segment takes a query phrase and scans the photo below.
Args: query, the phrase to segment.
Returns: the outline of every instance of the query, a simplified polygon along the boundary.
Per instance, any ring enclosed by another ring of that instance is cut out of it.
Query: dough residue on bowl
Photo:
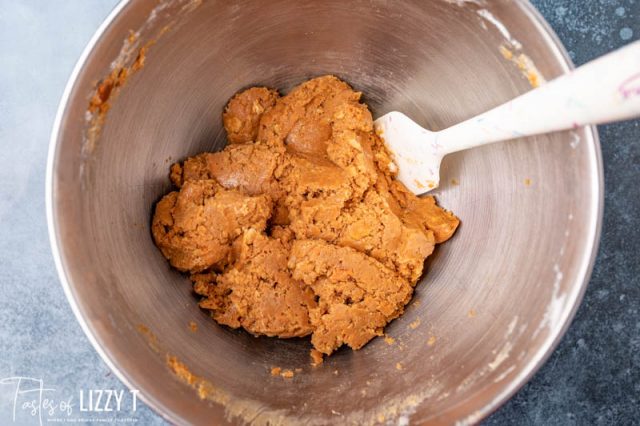
[[[371,112],[360,100],[361,94],[331,75],[306,81],[285,96],[265,87],[254,87],[233,96],[222,115],[229,145],[220,152],[199,154],[171,167],[170,178],[177,188],[158,202],[151,229],[157,246],[174,267],[190,274],[196,293],[202,296],[200,307],[209,310],[216,322],[255,334],[288,338],[310,335],[314,349],[328,355],[344,344],[358,350],[375,336],[382,335],[385,324],[402,314],[423,271],[424,259],[432,253],[435,245],[450,238],[460,222],[454,215],[437,206],[433,196],[417,197],[396,180],[390,166],[392,161],[380,137],[374,132]]]

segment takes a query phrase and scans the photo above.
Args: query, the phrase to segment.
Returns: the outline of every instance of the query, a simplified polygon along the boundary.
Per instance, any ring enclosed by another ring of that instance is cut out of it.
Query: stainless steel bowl
[[[224,143],[219,114],[232,93],[256,83],[285,90],[310,77],[332,72],[362,91],[375,116],[397,108],[433,130],[449,126],[530,89],[519,68],[500,54],[499,45],[519,43],[547,80],[567,71],[572,64],[555,36],[534,9],[524,1],[362,1],[173,1],[141,0],[121,2],[96,34],[75,69],[61,103],[51,142],[47,186],[48,215],[52,246],[62,282],[75,313],[93,345],[124,383],[140,390],[144,400],[171,422],[204,424],[223,422],[338,424],[389,423],[473,423],[497,408],[531,377],[550,354],[570,322],[586,287],[597,245],[602,209],[602,171],[596,129],[588,128],[499,144],[452,155],[444,163],[438,201],[460,217],[463,223],[454,238],[437,249],[405,315],[387,327],[394,344],[378,338],[359,351],[341,350],[316,369],[309,366],[309,341],[257,338],[216,325],[197,305],[187,278],[172,270],[151,241],[149,223],[154,202],[169,190],[168,164],[201,151],[220,149]],[[88,137],[86,111],[97,81],[110,73],[113,60],[133,61],[135,56],[120,55],[129,30],[141,30],[130,50],[151,41],[143,68],[129,76],[126,86],[110,97],[111,107],[95,138]],[[202,400],[166,366],[166,354],[174,355],[216,389],[218,402]],[[289,380],[269,375],[272,366],[302,370]],[[139,330],[141,323],[157,336],[157,341]],[[196,321],[198,332],[189,331],[188,322]]]

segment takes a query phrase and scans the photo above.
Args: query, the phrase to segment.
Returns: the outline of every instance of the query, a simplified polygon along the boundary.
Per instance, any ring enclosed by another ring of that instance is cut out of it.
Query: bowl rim
[[[86,319],[66,271],[66,262],[62,255],[54,209],[54,176],[61,125],[74,87],[80,73],[93,49],[110,26],[133,0],[120,0],[99,26],[83,50],[69,77],[59,103],[50,136],[46,167],[45,190],[46,218],[50,245],[57,273],[66,297],[77,320],[87,338],[102,360],[122,383],[129,389],[140,389],[138,397],[156,413],[169,422],[176,424],[184,422],[180,415],[158,401],[148,389],[141,389],[133,378],[118,367],[118,362],[106,347],[102,347],[100,333]],[[578,283],[568,295],[569,300],[558,322],[530,360],[512,380],[488,402],[476,407],[465,417],[457,419],[456,424],[471,424],[476,423],[489,416],[504,404],[532,378],[551,356],[568,329],[581,303],[590,279],[598,251],[603,217],[604,201],[604,176],[601,147],[596,126],[586,126],[583,128],[591,152],[591,162],[595,164],[596,179],[592,179],[590,211],[596,211],[587,227],[589,256],[583,256],[579,265]],[[515,0],[514,5],[539,28],[540,35],[547,38],[547,44],[565,73],[576,68],[564,46],[555,32],[536,8],[527,0]],[[434,415],[452,420],[446,415],[474,397],[472,394],[469,398],[449,407],[445,412]]]

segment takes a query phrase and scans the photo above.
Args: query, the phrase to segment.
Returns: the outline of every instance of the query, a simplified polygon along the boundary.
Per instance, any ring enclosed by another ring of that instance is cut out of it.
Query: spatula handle
[[[504,140],[579,127],[590,124],[599,124],[628,119],[640,116],[640,40],[586,64],[544,85],[480,115],[440,132],[438,140],[444,147],[446,154],[481,145]]]

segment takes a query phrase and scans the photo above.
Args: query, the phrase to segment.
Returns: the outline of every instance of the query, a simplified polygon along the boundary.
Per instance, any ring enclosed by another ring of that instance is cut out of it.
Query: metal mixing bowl
[[[549,356],[571,320],[587,283],[597,245],[602,207],[602,171],[597,135],[592,127],[483,147],[447,157],[442,170],[442,186],[435,193],[441,205],[455,212],[463,222],[456,235],[429,259],[426,272],[405,315],[386,327],[393,345],[378,337],[359,352],[340,350],[317,369],[309,366],[309,341],[260,338],[216,325],[198,306],[187,277],[171,269],[152,242],[149,227],[153,204],[169,190],[168,169],[170,163],[196,153],[220,149],[225,142],[219,114],[234,92],[255,84],[286,90],[310,77],[332,72],[362,91],[375,116],[393,109],[405,112],[421,124],[437,131],[531,89],[520,68],[501,54],[499,46],[519,43],[547,80],[567,71],[572,66],[560,43],[533,8],[525,1],[381,1],[171,1],[143,0],[122,2],[98,31],[76,67],[63,98],[52,137],[47,180],[48,215],[53,250],[61,280],[74,311],[95,348],[124,383],[140,390],[143,400],[173,423],[250,422],[256,423],[361,424],[369,422],[472,423],[489,414],[521,387]],[[141,31],[124,44],[129,50],[149,43],[144,68],[130,73],[126,86],[110,97],[111,106],[93,139],[87,129],[87,107],[97,82],[110,73],[112,61],[136,59],[120,53],[129,30]],[[175,355],[195,374],[210,382],[217,401],[203,400],[167,367],[166,354]],[[272,366],[302,370],[289,380],[269,375]],[[198,324],[198,332],[189,331],[190,320]]]

